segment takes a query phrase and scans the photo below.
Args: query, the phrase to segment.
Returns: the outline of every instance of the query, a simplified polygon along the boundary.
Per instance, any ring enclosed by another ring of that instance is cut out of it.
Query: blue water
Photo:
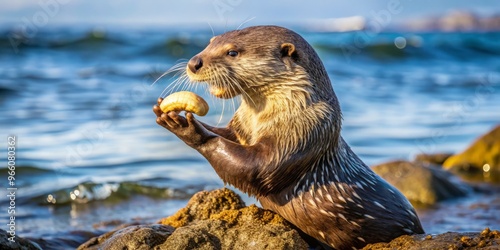
[[[187,59],[203,49],[212,35],[210,30],[180,29],[123,29],[53,28],[39,31],[35,37],[23,38],[7,27],[0,31],[0,132],[0,155],[7,155],[7,135],[15,135],[17,140],[16,199],[16,233],[21,236],[49,238],[75,230],[96,231],[95,224],[103,221],[118,220],[125,222],[136,220],[153,221],[171,214],[184,205],[192,194],[200,190],[222,187],[222,183],[205,159],[155,123],[155,117],[151,110],[157,98],[173,79],[169,75],[152,84],[163,73],[181,59]],[[394,159],[412,159],[417,153],[460,152],[476,138],[500,122],[500,33],[382,33],[374,35],[361,32],[339,33],[312,33],[298,31],[316,48],[327,69],[343,110],[343,136],[365,162],[371,165]],[[426,232],[439,233],[448,230],[462,231],[479,230],[486,226],[500,228],[499,220],[473,219],[478,210],[470,209],[470,218],[459,213],[444,224],[436,222],[431,217],[457,204],[444,205],[421,214]],[[196,89],[211,105],[211,113],[200,119],[208,124],[224,126],[231,117],[238,100],[221,101],[210,97],[202,87]],[[0,175],[2,185],[0,226],[8,223],[6,208],[7,169],[2,167]],[[393,41],[406,41],[405,48],[398,48]],[[474,202],[466,199],[459,203]]]

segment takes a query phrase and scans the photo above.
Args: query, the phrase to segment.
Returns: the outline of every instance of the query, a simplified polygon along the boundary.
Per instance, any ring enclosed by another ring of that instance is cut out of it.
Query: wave
[[[468,58],[476,56],[500,56],[500,32],[478,33],[388,33],[369,34],[359,31],[357,32],[331,33],[303,33],[303,36],[319,50],[329,53],[342,54],[349,53],[355,56],[362,56],[377,59],[434,58],[439,57]],[[72,31],[55,29],[42,32],[34,37],[29,38],[24,36],[20,32],[6,31],[0,34],[0,50],[12,50],[13,42],[21,49],[41,49],[78,51],[87,54],[99,54],[103,52],[109,53],[114,56],[120,55],[148,57],[164,57],[176,60],[182,58],[188,58],[202,50],[208,44],[211,34],[207,33],[201,33],[171,30],[167,32],[163,32],[148,30],[125,32],[116,31],[108,33],[102,30],[82,30]]]
[[[332,33],[324,36],[331,38],[314,41],[313,46],[322,52],[353,57],[366,57],[376,59],[406,59],[410,58],[423,59],[443,58],[458,59],[465,59],[491,57],[497,57],[500,53],[500,33],[498,32],[473,34],[469,33],[432,33],[412,34],[406,35],[391,33],[382,33],[372,37],[366,38],[358,33],[353,32],[345,34]]]
[[[180,37],[173,37],[165,40],[152,45],[142,51],[144,55],[165,57],[176,58],[189,58],[203,50],[206,44],[198,40],[188,39]]]
[[[128,41],[113,37],[104,32],[93,30],[74,33],[60,30],[59,31],[53,30],[55,31],[42,32],[33,37],[29,37],[20,32],[13,31],[7,32],[3,32],[3,34],[0,38],[0,45],[2,48],[17,47],[17,49],[32,48],[37,48],[60,49],[66,48],[78,50],[82,49],[86,49],[90,52],[98,47],[122,45],[129,45]]]
[[[52,173],[55,171],[54,170],[37,167],[29,165],[25,165],[23,166],[16,166],[15,171],[16,175],[36,175],[41,174]],[[4,167],[0,168],[0,177],[2,178],[7,175],[7,174],[9,170],[7,167]]]
[[[195,186],[179,188],[165,187],[150,185],[140,182],[128,182],[116,183],[110,182],[106,183],[84,182],[72,187],[60,189],[53,192],[43,194],[32,198],[30,201],[40,205],[51,205],[62,206],[72,204],[85,204],[98,201],[105,202],[119,202],[138,195],[145,196],[155,199],[188,199],[195,193],[204,189],[204,186]]]

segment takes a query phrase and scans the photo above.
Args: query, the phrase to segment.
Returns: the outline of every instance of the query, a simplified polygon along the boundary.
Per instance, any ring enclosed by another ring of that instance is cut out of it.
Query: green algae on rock
[[[216,215],[226,210],[232,211],[233,210],[237,210],[243,208],[245,204],[238,195],[229,189],[225,188],[221,189],[215,190],[209,192],[207,191],[201,191],[193,195],[186,206],[173,215],[169,217],[159,220],[160,224],[170,225],[177,228],[184,226],[194,221],[210,219],[211,215]]]
[[[479,138],[461,153],[451,156],[443,163],[443,167],[460,173],[475,172],[486,173],[490,172],[497,175],[500,173],[500,124],[493,129]]]
[[[236,193],[226,188],[209,192],[203,191],[194,195],[185,207],[172,216],[162,219],[159,223],[178,227],[166,242],[170,249],[253,249],[307,249],[308,245],[300,236],[298,232],[292,228],[290,224],[280,216],[270,211],[259,208],[254,205],[246,207],[240,197]]]

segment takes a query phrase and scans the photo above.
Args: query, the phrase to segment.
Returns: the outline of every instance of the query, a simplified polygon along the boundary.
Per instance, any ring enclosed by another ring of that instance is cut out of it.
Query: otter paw
[[[188,127],[188,123],[186,119],[178,114],[177,112],[173,111],[166,113],[157,114],[157,117],[156,122],[161,126],[169,130],[169,131],[174,132],[173,130],[176,129],[184,127]]]
[[[166,113],[160,113],[161,109],[158,113],[159,106],[158,108],[157,105],[153,108],[157,117],[156,122],[161,126],[173,133],[179,138],[191,147],[195,147],[202,144],[211,138],[217,136],[202,125],[202,124],[195,119],[192,113],[186,111],[186,117],[180,116],[177,112],[173,111]]]

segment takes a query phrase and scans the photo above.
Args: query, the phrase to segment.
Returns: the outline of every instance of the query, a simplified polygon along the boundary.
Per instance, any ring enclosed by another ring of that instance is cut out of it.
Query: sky
[[[234,26],[249,20],[250,25],[265,24],[298,23],[303,21],[354,16],[362,16],[371,18],[379,13],[390,10],[391,6],[396,6],[398,11],[390,16],[396,21],[433,15],[438,16],[455,9],[472,11],[482,15],[500,14],[500,0],[494,0],[360,0],[308,0],[304,1],[294,0],[257,1],[243,0],[193,0],[189,1],[153,0],[140,1],[136,0],[21,0],[12,1],[1,0],[0,7],[0,24],[24,24],[29,23],[40,26],[57,25],[92,24],[152,25],[156,24],[163,25],[183,24],[200,25],[225,25]]]

